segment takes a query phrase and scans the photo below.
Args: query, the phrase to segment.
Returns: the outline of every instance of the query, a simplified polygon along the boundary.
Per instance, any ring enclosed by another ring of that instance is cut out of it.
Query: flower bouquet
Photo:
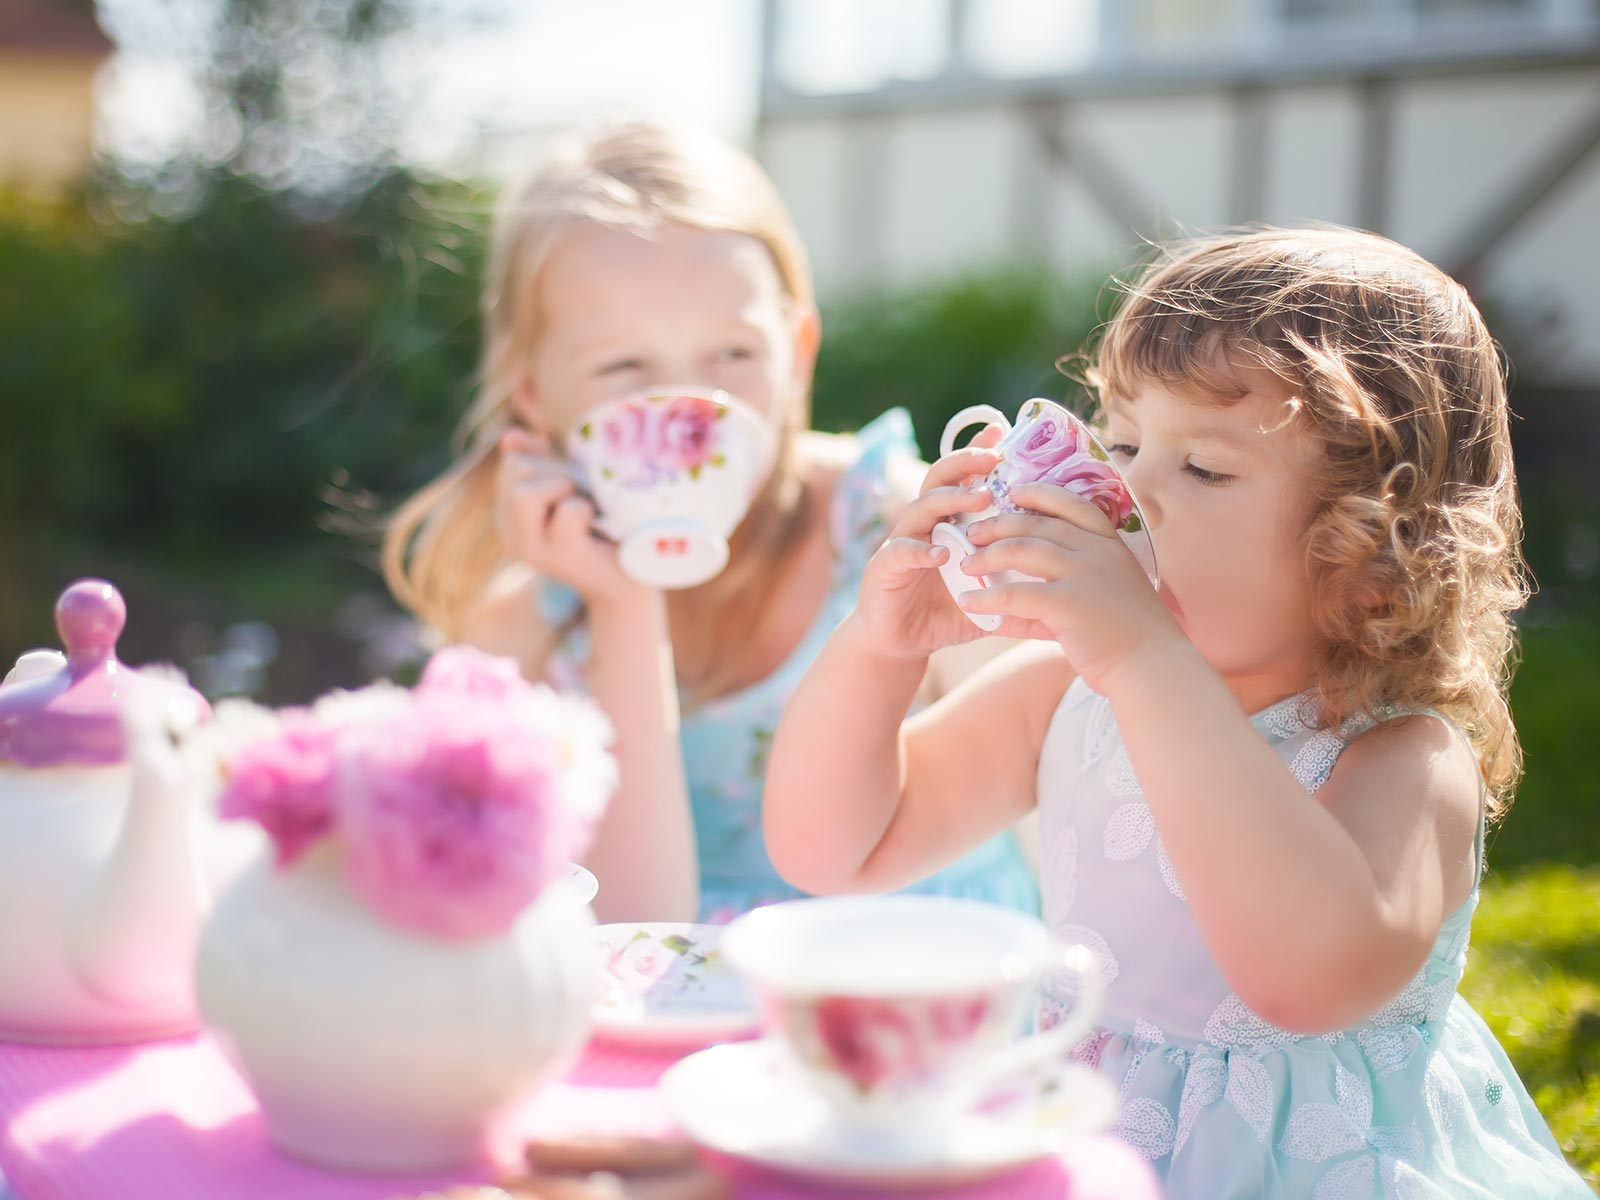
[[[581,896],[567,882],[571,861],[583,853],[616,780],[606,721],[592,705],[522,681],[514,663],[459,646],[436,654],[413,690],[382,683],[277,713],[234,704],[219,705],[212,756],[220,773],[221,815],[259,823],[271,848],[219,902],[202,936],[197,982],[201,1012],[256,1092],[274,1142],[289,1152],[331,1166],[367,1171],[445,1170],[493,1157],[500,1124],[534,1089],[570,1064],[585,1040],[594,977],[593,922]]]

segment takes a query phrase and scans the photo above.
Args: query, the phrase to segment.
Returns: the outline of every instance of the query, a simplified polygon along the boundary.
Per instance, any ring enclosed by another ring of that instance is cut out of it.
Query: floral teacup
[[[600,408],[564,439],[564,447],[599,509],[598,531],[618,542],[620,565],[634,579],[658,588],[689,588],[715,577],[728,561],[728,538],[742,519],[771,466],[777,439],[771,426],[760,414],[722,390],[676,389],[628,397]]]
[[[947,897],[901,895],[805,899],[764,906],[733,921],[723,938],[723,955],[750,985],[765,1034],[783,1048],[850,1135],[905,1145],[943,1136],[951,1119],[970,1108],[988,1089],[1058,1061],[1085,1035],[1098,1012],[1101,972],[1091,950],[1059,944],[1039,919],[983,902]],[[1065,1020],[1047,1031],[1014,1041],[1041,983],[1058,981],[1075,976],[1077,1003]]]
[[[1101,508],[1155,586],[1159,581],[1154,551],[1142,514],[1126,482],[1103,447],[1081,420],[1053,401],[1036,398],[1025,402],[1014,426],[999,410],[984,404],[963,409],[948,421],[940,442],[940,457],[951,453],[956,437],[972,424],[993,423],[1005,432],[995,451],[1001,458],[983,482],[991,491],[994,501],[987,509],[935,525],[930,540],[950,552],[939,570],[953,596],[1008,580],[1032,578],[1012,571],[973,576],[962,570],[962,561],[974,551],[964,529],[974,522],[1000,513],[1020,511],[1008,495],[1012,487],[1039,482],[1063,487]],[[1000,626],[1000,615],[967,613],[974,624],[990,633]]]

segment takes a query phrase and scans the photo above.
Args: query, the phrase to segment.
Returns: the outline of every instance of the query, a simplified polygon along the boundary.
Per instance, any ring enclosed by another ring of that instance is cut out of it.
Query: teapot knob
[[[76,582],[64,591],[55,607],[56,626],[73,664],[102,661],[112,656],[116,642],[126,623],[126,607],[122,596],[111,583],[97,579],[84,579]]]

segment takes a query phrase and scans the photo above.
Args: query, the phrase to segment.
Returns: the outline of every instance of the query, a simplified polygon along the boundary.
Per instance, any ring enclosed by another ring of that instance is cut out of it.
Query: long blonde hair
[[[1315,686],[1328,724],[1390,705],[1434,708],[1457,720],[1475,745],[1494,816],[1508,804],[1522,761],[1507,695],[1515,643],[1510,616],[1527,601],[1503,359],[1466,290],[1414,252],[1379,236],[1339,228],[1259,229],[1181,242],[1164,249],[1122,288],[1127,298],[1104,331],[1087,379],[1103,396],[1125,399],[1142,379],[1228,403],[1242,396],[1239,368],[1265,368],[1286,385],[1294,421],[1320,448],[1303,539],[1316,602],[1313,615],[1318,641]]]
[[[577,223],[594,223],[648,234],[668,224],[749,235],[770,252],[788,303],[797,308],[814,305],[811,275],[802,245],[772,182],[748,155],[712,137],[636,122],[564,144],[521,184],[507,191],[497,212],[482,303],[483,343],[475,398],[456,432],[457,462],[404,503],[389,521],[383,544],[384,576],[398,600],[448,639],[457,639],[495,578],[512,563],[493,521],[500,438],[512,421],[511,399],[540,331],[535,282],[542,263],[563,233]],[[674,598],[673,613],[680,679],[695,695],[715,694],[739,666],[732,655],[713,653],[713,640],[734,646],[759,626],[779,589],[769,588],[751,604],[746,594],[752,582],[779,568],[806,532],[809,513],[796,452],[797,435],[810,424],[809,387],[801,387],[782,409],[777,464],[732,541],[729,568],[706,585]]]

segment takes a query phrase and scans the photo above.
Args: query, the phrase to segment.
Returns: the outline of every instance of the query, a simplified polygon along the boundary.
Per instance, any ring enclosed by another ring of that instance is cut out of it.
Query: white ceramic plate
[[[643,1045],[684,1046],[743,1036],[753,1031],[757,1023],[752,999],[742,981],[727,965],[719,950],[723,926],[685,923],[605,924],[595,930],[599,945],[599,986],[593,1014],[595,1033],[610,1040]]]
[[[710,1149],[812,1182],[889,1190],[940,1188],[975,1182],[1057,1154],[1068,1139],[1105,1128],[1115,1117],[1117,1098],[1112,1085],[1085,1066],[1064,1064],[1049,1086],[1021,1105],[990,1116],[975,1110],[959,1114],[939,1134],[902,1145],[862,1142],[834,1120],[825,1102],[800,1079],[780,1046],[763,1039],[711,1048],[688,1056],[665,1072],[659,1088],[669,1112],[691,1139]]]

